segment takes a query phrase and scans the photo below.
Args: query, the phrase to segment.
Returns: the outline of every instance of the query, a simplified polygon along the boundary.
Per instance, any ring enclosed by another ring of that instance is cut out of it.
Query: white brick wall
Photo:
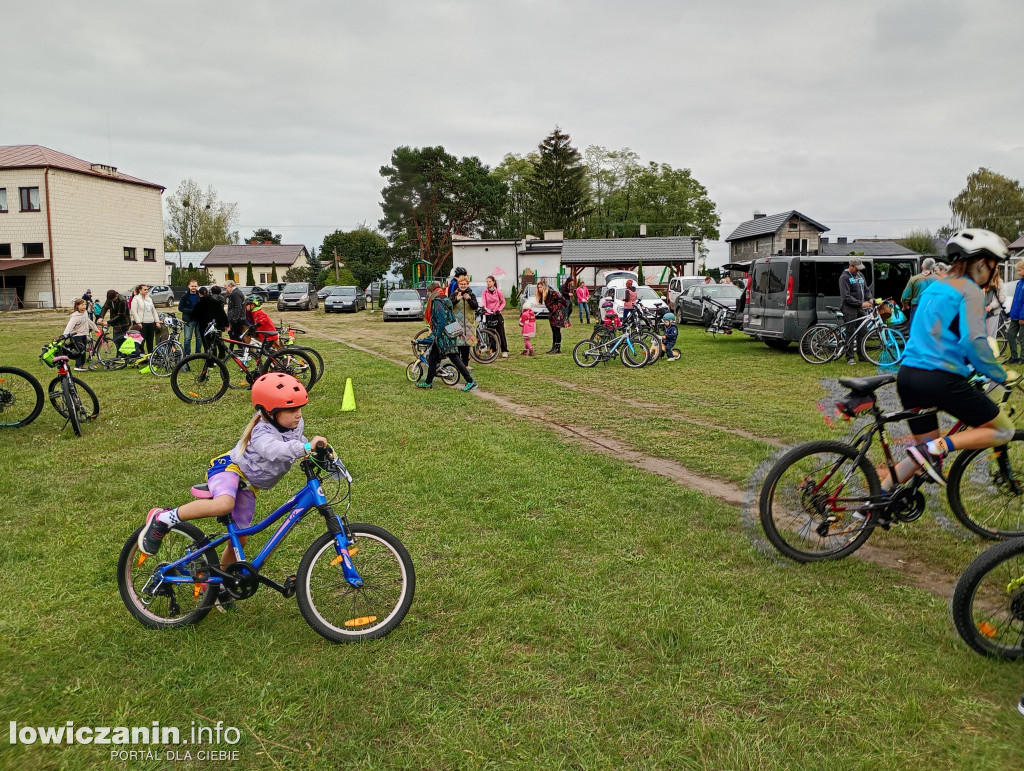
[[[0,243],[11,243],[12,257],[23,257],[23,243],[44,243],[44,256],[51,258],[56,286],[56,305],[66,308],[89,287],[100,301],[108,289],[123,291],[139,283],[166,284],[163,243],[162,194],[159,189],[51,168],[48,173],[53,253],[51,255],[47,221],[46,173],[41,169],[0,169],[0,187],[7,188],[9,213],[0,215]],[[11,273],[26,276],[26,300],[35,300],[40,292],[51,292],[50,265],[45,263]],[[39,186],[41,212],[20,213],[18,187]],[[125,246],[136,248],[136,262],[124,261],[123,252]],[[149,263],[144,260],[144,249],[154,249],[156,259]]]

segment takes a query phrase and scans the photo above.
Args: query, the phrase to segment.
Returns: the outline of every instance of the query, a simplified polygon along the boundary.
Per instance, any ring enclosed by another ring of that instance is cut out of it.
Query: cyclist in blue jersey
[[[953,450],[983,448],[1003,445],[1014,437],[1015,427],[1009,417],[1000,411],[994,402],[967,381],[972,369],[999,384],[1020,376],[1015,373],[1007,373],[995,358],[986,334],[983,288],[996,278],[999,263],[1008,260],[1008,250],[1002,238],[986,230],[962,229],[947,242],[947,255],[953,266],[945,279],[933,282],[922,295],[912,323],[911,334],[897,379],[897,388],[904,408],[937,408],[952,415],[973,428],[948,436],[940,437],[937,413],[911,418],[908,423],[917,443],[908,449],[909,458],[897,467],[898,481],[904,481],[920,467],[940,485],[946,484],[941,467],[942,457]],[[881,488],[889,489],[892,481],[884,473]]]

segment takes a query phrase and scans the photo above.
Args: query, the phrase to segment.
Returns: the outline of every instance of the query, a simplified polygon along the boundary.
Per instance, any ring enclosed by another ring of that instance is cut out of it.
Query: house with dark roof
[[[828,227],[793,209],[779,214],[769,215],[755,212],[753,219],[743,222],[725,239],[730,248],[730,263],[751,261],[758,258],[776,255],[818,255],[821,233],[830,231]]]
[[[821,237],[819,243],[819,253],[823,256],[839,256],[856,255],[868,257],[911,256],[916,255],[916,252],[892,240],[876,239],[855,239],[850,241],[845,237],[839,237],[832,243],[828,237]]]
[[[38,145],[0,146],[0,304],[4,307],[68,307],[89,288],[97,298],[103,298],[107,290],[140,283],[161,284],[166,282],[162,202],[163,186],[120,172],[115,166],[93,163]]]
[[[268,283],[275,266],[279,280],[284,280],[284,273],[291,268],[307,267],[309,255],[304,245],[252,244],[241,245],[216,245],[202,261],[201,265],[208,269],[213,283],[222,285],[226,280],[229,266],[233,269],[237,283],[241,285],[245,284],[247,264],[252,262],[254,278],[257,284]]]

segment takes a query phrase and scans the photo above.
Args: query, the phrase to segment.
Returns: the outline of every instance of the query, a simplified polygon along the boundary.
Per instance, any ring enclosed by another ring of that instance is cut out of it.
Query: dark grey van
[[[851,258],[847,256],[779,256],[757,259],[750,266],[747,301],[744,310],[743,331],[773,348],[781,349],[800,339],[806,329],[819,320],[830,320],[834,318],[825,307],[840,305],[839,280]],[[919,256],[887,256],[883,257],[860,257],[865,263],[865,273],[875,298],[899,299],[910,277],[919,271]]]

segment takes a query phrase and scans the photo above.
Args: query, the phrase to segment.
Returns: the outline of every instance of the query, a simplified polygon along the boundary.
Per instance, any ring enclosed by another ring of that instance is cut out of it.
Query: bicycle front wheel
[[[596,366],[600,360],[600,343],[588,339],[579,341],[574,347],[572,353],[572,358],[577,365],[584,368],[590,368]]]
[[[184,348],[175,340],[165,340],[156,346],[149,360],[150,371],[157,377],[169,377],[177,365],[184,357]]]
[[[111,360],[117,358],[118,353],[117,348],[114,342],[110,337],[104,336],[102,341],[95,351],[96,358],[103,360]]]
[[[223,396],[228,386],[228,373],[225,364],[214,356],[205,354],[194,354],[181,360],[171,373],[171,387],[176,396],[184,402],[192,404],[205,404],[214,402]]]
[[[335,547],[335,537],[330,533],[325,533],[315,540],[301,559],[296,581],[298,606],[307,623],[318,633],[332,642],[350,642],[370,640],[385,636],[403,620],[413,600],[415,585],[415,575],[411,557],[397,537],[380,527],[368,524],[351,524],[350,529],[353,540],[349,548],[350,558],[364,584],[357,588],[346,580]]]
[[[283,372],[294,376],[309,392],[316,383],[316,369],[310,357],[302,352],[291,349],[286,351],[275,351],[266,356],[259,371],[261,375],[271,372]]]
[[[1012,441],[1001,447],[960,451],[950,468],[947,486],[947,499],[954,514],[965,527],[984,538],[996,540],[1024,536],[1024,430],[1017,430]]]
[[[951,601],[951,613],[956,630],[963,640],[976,652],[989,657],[1014,660],[1024,657],[1024,538],[1018,538],[991,547],[976,558],[968,567],[957,583]]]
[[[862,338],[860,348],[861,356],[876,365],[895,365],[902,361],[906,346],[906,340],[900,331],[883,326],[870,331]]]
[[[67,411],[67,419],[70,424],[76,436],[82,436],[80,417],[80,411],[81,403],[69,378],[61,378],[61,387],[63,395],[64,406]]]
[[[802,336],[799,342],[799,351],[802,358],[810,364],[822,364],[827,363],[837,358],[840,348],[839,339],[834,327],[826,325],[815,325],[808,328]]]
[[[216,600],[217,588],[201,580],[209,574],[209,567],[220,564],[214,548],[197,552],[194,559],[174,574],[179,577],[189,576],[194,580],[184,583],[161,583],[155,573],[156,569],[179,559],[205,537],[199,528],[188,522],[179,522],[170,529],[162,540],[158,555],[146,556],[138,548],[139,528],[131,535],[122,548],[117,569],[117,583],[122,600],[130,613],[145,626],[157,629],[181,627],[195,624],[205,617]]]
[[[301,346],[293,345],[288,347],[288,350],[299,351],[308,356],[312,361],[315,367],[314,376],[314,382],[318,381],[323,377],[325,370],[325,364],[322,355],[315,349],[308,346]]]
[[[485,328],[482,325],[477,328],[477,340],[476,344],[470,347],[470,356],[479,363],[484,364],[489,364],[496,360],[500,352],[500,345],[496,333],[489,329]]]
[[[417,382],[424,377],[424,372],[420,361],[418,359],[409,364],[406,369],[406,374],[409,381],[414,383]]]
[[[870,535],[870,513],[858,513],[875,497],[880,496],[880,484],[876,472],[866,457],[857,462],[858,451],[850,446],[836,441],[822,441],[805,444],[784,455],[769,472],[762,486],[759,503],[760,520],[767,538],[782,554],[800,563],[844,558],[862,545]]]
[[[29,424],[38,417],[44,406],[43,386],[28,372],[14,367],[0,367],[0,427],[21,427]]]
[[[642,367],[648,362],[650,355],[649,349],[638,340],[631,337],[620,344],[620,357],[622,362],[626,367],[637,369]]]

